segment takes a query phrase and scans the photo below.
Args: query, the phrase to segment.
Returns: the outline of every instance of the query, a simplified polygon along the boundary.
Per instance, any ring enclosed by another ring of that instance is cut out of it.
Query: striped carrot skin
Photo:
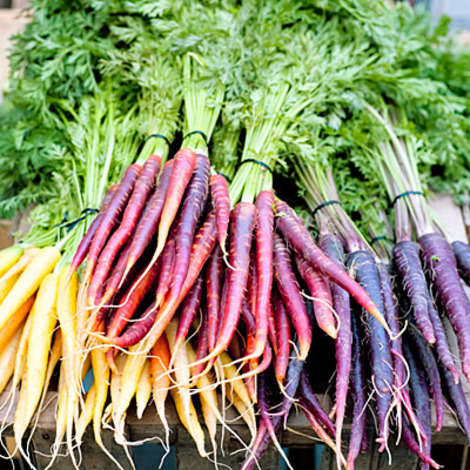
[[[288,315],[282,300],[276,292],[274,298],[274,312],[276,329],[277,345],[277,352],[275,356],[274,366],[276,378],[279,384],[283,384],[289,363],[291,334],[290,329],[290,323]]]
[[[300,288],[294,273],[289,253],[287,248],[281,237],[277,233],[274,236],[274,270],[277,287],[293,325],[297,335],[299,344],[299,359],[305,360],[309,352],[312,339],[312,329],[305,302],[300,292]]]
[[[203,211],[207,198],[209,187],[210,162],[206,155],[196,154],[196,164],[193,175],[188,185],[185,197],[176,228],[175,237],[175,257],[170,296],[174,299],[178,298],[180,292],[183,284],[186,277],[190,259],[192,245],[197,224]]]
[[[156,296],[156,305],[160,305],[162,301],[167,293],[170,287],[172,276],[174,270],[175,250],[175,240],[172,234],[168,240],[162,253],[160,260],[160,271],[157,285]]]
[[[117,189],[118,185],[115,184],[110,187],[105,196],[101,205],[100,211],[93,221],[90,225],[85,235],[81,241],[73,258],[71,264],[70,268],[72,271],[76,271],[87,255],[89,249],[92,241],[95,235],[101,220],[102,219],[113,196]]]
[[[92,239],[88,253],[86,269],[86,273],[83,279],[90,279],[95,267],[95,265],[102,249],[119,220],[126,204],[133,189],[135,183],[141,171],[141,166],[137,164],[133,164],[129,166],[119,184],[97,228],[95,235]]]
[[[311,235],[303,224],[300,218],[297,217],[292,209],[283,201],[278,200],[274,203],[277,216],[277,227],[291,247],[311,265],[334,282],[338,284],[344,289],[367,311],[378,320],[381,325],[389,331],[388,326],[378,308],[364,289],[342,269],[333,261],[328,258],[325,254],[315,243]]]
[[[173,169],[174,160],[172,159],[165,164],[162,171],[155,191],[150,198],[147,203],[141,218],[138,222],[131,243],[129,251],[129,255],[125,271],[127,274],[130,270],[140,258],[150,243],[157,230],[164,204],[170,181],[171,174]]]
[[[216,213],[217,236],[220,248],[225,255],[226,250],[226,243],[228,232],[230,216],[230,198],[229,194],[228,183],[225,177],[219,174],[211,175],[210,182],[210,190],[212,202]]]
[[[239,319],[248,278],[251,245],[256,213],[256,209],[255,205],[247,202],[241,202],[236,205],[232,211],[231,218],[230,248],[229,255],[229,265],[234,267],[226,273],[226,278],[224,282],[227,286],[226,300],[224,306],[223,317],[216,345],[210,354],[211,358],[217,356],[221,353],[226,350],[231,341],[236,329]]]
[[[220,246],[216,246],[212,254],[207,267],[206,276],[206,294],[207,316],[207,336],[209,349],[213,349],[215,346],[220,314],[221,297],[221,293],[223,277],[223,264],[222,251]]]
[[[96,302],[96,297],[98,289],[105,281],[115,259],[119,251],[130,238],[144,209],[147,200],[154,187],[156,178],[161,168],[161,158],[157,155],[151,155],[145,162],[139,175],[135,183],[130,197],[125,209],[119,226],[111,236],[107,242],[98,258],[94,274],[90,283],[88,294],[89,302],[92,303]]]

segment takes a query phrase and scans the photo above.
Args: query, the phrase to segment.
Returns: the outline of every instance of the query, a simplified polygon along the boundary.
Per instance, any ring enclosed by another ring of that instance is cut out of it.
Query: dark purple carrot
[[[170,287],[174,267],[175,251],[175,241],[174,237],[172,233],[168,239],[160,259],[160,271],[157,285],[156,294],[156,305],[160,305],[167,293]]]
[[[421,264],[419,253],[419,246],[414,242],[405,240],[398,243],[394,246],[392,255],[393,259],[394,267],[400,277],[400,283],[410,303],[416,323],[426,340],[431,344],[435,343],[436,339],[434,329],[428,311],[428,289],[427,282]]]
[[[121,251],[119,255],[118,259],[114,266],[112,271],[106,283],[105,291],[103,295],[100,300],[100,304],[107,304],[110,299],[117,293],[119,285],[126,268],[130,247],[129,242]]]
[[[90,225],[85,235],[81,241],[76,251],[72,260],[70,268],[72,272],[76,271],[87,255],[89,248],[97,230],[101,220],[103,216],[106,211],[109,204],[117,189],[118,185],[115,184],[110,187],[105,196],[101,205],[99,212],[93,221]]]
[[[339,456],[341,452],[342,432],[346,408],[349,385],[349,379],[351,368],[352,342],[351,321],[351,309],[349,293],[335,283],[330,283],[332,297],[333,307],[339,319],[339,325],[335,343],[336,367],[336,417],[335,421],[336,433],[335,437],[336,445],[336,455]],[[337,263],[340,268],[344,269],[344,251],[340,239],[334,235],[320,231],[319,240],[319,246],[326,254],[330,259]]]
[[[252,237],[255,220],[256,208],[253,204],[245,202],[240,202],[233,208],[231,216],[230,247],[229,254],[229,266],[224,282],[227,286],[226,298],[223,310],[223,314],[222,323],[218,335],[218,339],[215,347],[210,353],[208,359],[215,357],[222,353],[229,345],[237,326],[247,286],[249,268]]]
[[[273,278],[273,249],[274,215],[273,209],[274,203],[274,196],[272,192],[266,190],[260,192],[255,202],[257,210],[255,235],[256,247],[256,272],[257,290],[254,311],[256,323],[256,332],[254,348],[247,351],[248,354],[258,358],[264,351],[268,336],[268,323],[269,307]]]
[[[196,361],[203,359],[207,355],[209,350],[208,333],[208,317],[207,308],[203,309],[202,320],[198,334],[198,344],[196,354]],[[199,376],[203,371],[205,367],[205,363],[203,362],[195,366],[193,370],[193,377]]]
[[[456,260],[459,274],[466,284],[470,286],[470,247],[468,244],[461,241],[453,241],[452,246]]]
[[[368,294],[363,288],[321,250],[315,243],[311,235],[303,224],[300,218],[297,217],[292,209],[283,201],[278,200],[274,203],[277,215],[277,226],[290,246],[311,265],[350,293],[350,295],[384,327],[389,332],[388,326],[380,311]]]
[[[88,299],[91,304],[96,303],[96,295],[99,288],[105,281],[119,251],[130,238],[135,230],[138,221],[150,194],[153,190],[157,176],[161,167],[161,158],[157,155],[151,155],[145,162],[139,175],[135,182],[131,195],[125,209],[119,226],[114,232],[104,246],[99,256],[88,290]]]
[[[251,256],[248,279],[247,290],[245,297],[244,304],[252,316],[254,325],[256,324],[255,316],[255,312],[257,297],[257,283],[258,279],[256,261],[256,254],[254,248],[251,251]],[[254,326],[247,338],[246,345],[246,356],[250,356],[251,351],[255,350],[256,329]],[[256,368],[258,357],[252,357],[250,360],[250,368]]]
[[[307,286],[312,300],[315,317],[318,325],[326,334],[335,339],[337,335],[337,328],[335,318],[333,314],[332,295],[330,288],[329,281],[319,272],[310,266],[304,259],[297,255],[296,258],[296,264],[300,275]]]
[[[216,213],[217,236],[220,248],[225,255],[226,252],[226,242],[228,231],[230,215],[230,200],[227,179],[219,174],[215,174],[210,177],[210,190],[212,202]]]
[[[435,348],[437,356],[443,366],[449,370],[453,376],[455,383],[459,383],[460,376],[459,371],[455,363],[451,352],[450,351],[448,342],[444,327],[437,311],[437,309],[430,294],[428,297],[428,309],[435,333],[436,339]]]
[[[89,280],[93,272],[99,255],[102,249],[121,216],[125,206],[133,189],[135,183],[141,171],[141,166],[137,164],[133,164],[128,167],[125,173],[111,199],[107,208],[100,221],[95,234],[89,248],[87,259],[85,280]]]
[[[220,315],[221,295],[223,276],[223,263],[222,252],[220,246],[216,246],[209,261],[206,273],[206,289],[207,321],[207,332],[209,349],[213,349],[215,347]]]
[[[290,343],[291,339],[290,326],[289,318],[283,302],[276,291],[273,296],[274,310],[274,315],[276,328],[277,350],[274,363],[275,375],[277,380],[280,385],[283,384],[289,362],[290,351],[291,347]]]
[[[175,251],[174,267],[169,297],[173,299],[177,299],[180,293],[181,289],[186,277],[191,255],[191,249],[197,225],[204,208],[208,193],[210,165],[209,159],[204,155],[197,154],[195,168],[191,179],[186,189],[184,200],[178,219],[178,223],[174,229]]]
[[[461,425],[466,433],[468,442],[470,445],[470,409],[461,384],[456,384],[451,373],[447,369],[441,368],[444,382],[458,418]]]
[[[367,402],[366,385],[364,373],[363,360],[361,348],[361,340],[359,335],[358,322],[354,313],[351,317],[351,324],[353,340],[352,345],[351,389],[353,401],[352,420],[351,429],[355,431],[351,433],[347,458],[347,469],[354,470],[354,463],[361,449],[364,434],[366,431],[366,406]]]
[[[309,352],[312,339],[312,328],[305,303],[304,299],[301,295],[299,286],[293,270],[291,261],[288,250],[281,237],[277,233],[274,236],[274,269],[277,287],[293,325],[297,335],[299,346],[299,359],[305,360]]]
[[[132,238],[128,262],[125,270],[127,274],[140,258],[156,233],[165,201],[170,181],[171,174],[173,169],[174,160],[170,159],[164,166],[162,171],[155,191],[148,201],[144,211],[136,227],[134,236]]]
[[[269,340],[273,349],[275,354],[277,354],[277,343],[276,328],[274,315],[272,302],[271,301],[269,305],[268,320],[268,332]]]
[[[442,235],[435,233],[430,233],[420,237],[418,241],[422,249],[423,256],[428,272],[430,278],[437,291],[440,301],[446,312],[458,339],[459,347],[462,363],[463,372],[466,378],[470,381],[470,317],[466,310],[468,300],[464,291],[457,271],[456,262],[453,252],[449,244]]]
[[[442,392],[441,382],[438,365],[431,350],[424,339],[412,324],[408,329],[408,335],[421,364],[426,372],[430,389],[433,397],[436,415],[436,431],[441,431],[443,422],[444,398]],[[421,423],[424,424],[422,416],[418,413]],[[409,364],[411,375],[413,374],[412,368],[412,364]],[[411,376],[410,381],[414,379]]]
[[[107,331],[107,337],[112,338],[119,336],[120,334],[128,324],[147,294],[151,291],[157,277],[159,267],[156,263],[145,275],[140,282],[138,286],[134,288],[133,284],[131,284],[125,293],[121,297],[123,303],[118,308],[109,324]]]
[[[428,463],[432,468],[439,469],[440,465],[435,462],[432,458],[424,453],[421,449],[413,434],[413,433],[407,421],[403,421],[402,428],[402,432],[403,440],[406,446],[414,453],[424,462]]]
[[[322,426],[324,426],[328,432],[333,438],[335,435],[335,426],[331,420],[328,415],[323,409],[320,404],[311,387],[308,376],[305,370],[303,370],[300,379],[299,392],[303,400],[307,405],[308,410],[312,413]]]
[[[364,319],[370,352],[371,367],[373,384],[376,389],[376,398],[379,435],[377,440],[381,445],[379,450],[383,451],[387,444],[390,429],[389,422],[389,411],[392,405],[393,381],[393,373],[392,358],[389,339],[384,327],[367,314]],[[351,272],[355,273],[355,277],[370,296],[382,315],[384,311],[379,275],[374,258],[370,252],[364,250],[360,250],[348,255],[348,266]]]
[[[187,295],[181,306],[180,310],[178,327],[174,342],[174,350],[176,351],[180,347],[187,337],[189,330],[197,314],[200,304],[202,291],[203,279],[200,275]]]

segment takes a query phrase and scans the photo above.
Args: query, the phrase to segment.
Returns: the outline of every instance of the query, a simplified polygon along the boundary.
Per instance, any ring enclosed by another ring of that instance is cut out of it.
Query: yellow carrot
[[[142,372],[139,382],[138,388],[136,392],[136,415],[140,420],[151,396],[152,390],[152,385],[150,373],[150,364],[149,360],[147,360]]]
[[[0,276],[0,281],[5,281],[9,279],[14,276],[21,274],[36,255],[40,252],[40,248],[30,248],[25,250],[21,257],[4,273]]]
[[[19,345],[15,361],[15,367],[12,384],[14,388],[18,385],[23,376],[24,371],[26,367],[26,359],[32,322],[32,315],[30,314],[27,318],[25,325],[23,328]]]
[[[13,266],[22,255],[24,251],[22,247],[18,245],[13,246],[9,247],[0,251],[0,276],[2,276],[12,266]]]
[[[13,374],[15,366],[15,359],[20,341],[22,332],[21,329],[17,329],[17,330],[3,349],[0,354],[0,394],[4,390],[10,379]]]
[[[76,437],[77,443],[81,444],[83,435],[87,427],[90,423],[92,419],[95,406],[96,398],[96,389],[93,383],[86,396],[85,403],[84,407],[78,421],[76,428]]]
[[[20,274],[18,273],[4,279],[0,279],[0,304],[6,298],[8,294],[15,284],[18,279]]]
[[[237,369],[233,363],[233,361],[228,354],[225,352],[219,356],[224,370],[224,375],[230,379],[230,384],[243,403],[249,407],[252,406],[252,401],[250,398],[248,390],[243,380],[236,377],[240,374],[238,374]]]
[[[56,320],[56,300],[58,275],[51,274],[46,276],[42,282],[31,312],[31,328],[28,340],[29,345],[34,345],[34,347],[28,347],[26,358],[26,367],[21,386],[17,411],[13,428],[16,441],[19,444],[33,416],[41,396],[45,380],[52,337]]]
[[[0,351],[2,351],[11,338],[22,326],[26,317],[29,313],[35,300],[35,296],[32,296],[21,306],[10,321],[0,332]]]
[[[18,309],[38,288],[43,280],[52,270],[60,258],[60,253],[58,249],[54,247],[48,247],[41,250],[31,261],[21,275],[0,306],[0,330],[3,328]]]

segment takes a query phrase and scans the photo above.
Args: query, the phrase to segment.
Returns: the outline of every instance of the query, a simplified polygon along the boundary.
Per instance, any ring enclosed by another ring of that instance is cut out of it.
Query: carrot
[[[228,376],[231,380],[231,385],[234,391],[244,404],[248,406],[252,406],[252,401],[248,392],[248,390],[245,384],[238,374],[237,369],[232,363],[233,362],[230,356],[224,351],[220,356],[220,360],[224,370],[224,375]]]
[[[208,188],[210,165],[209,159],[204,155],[196,154],[196,166],[192,177],[188,185],[184,201],[177,224],[175,228],[175,250],[174,269],[172,278],[171,289],[169,296],[169,301],[176,300],[179,296],[181,289],[186,278],[188,268],[190,261],[191,249],[197,224],[204,208],[208,192]]]
[[[468,244],[461,241],[453,241],[452,245],[458,268],[459,275],[464,281],[467,285],[470,285],[470,247]]]
[[[95,235],[101,220],[102,219],[113,196],[117,189],[117,185],[112,185],[108,190],[104,198],[99,212],[93,221],[90,225],[85,235],[81,241],[75,253],[70,266],[71,272],[76,271],[85,258],[87,254],[90,247],[92,241]]]
[[[0,282],[3,283],[9,281],[13,277],[17,277],[25,270],[28,265],[36,255],[40,252],[39,248],[34,247],[25,250],[22,256],[18,259],[16,263],[11,266],[2,276],[0,279]]]
[[[174,160],[172,159],[165,164],[159,179],[157,187],[155,191],[148,201],[144,211],[135,229],[135,233],[130,244],[129,254],[125,270],[126,275],[123,276],[124,279],[131,269],[140,258],[150,243],[157,230],[163,208],[165,202],[173,168]]]
[[[18,309],[11,320],[7,324],[0,332],[0,352],[4,349],[11,339],[21,327],[27,315],[29,314],[35,299],[35,296],[33,295]]]
[[[187,295],[181,306],[179,317],[178,327],[174,343],[174,349],[177,350],[185,340],[188,334],[190,327],[196,316],[200,305],[202,289],[203,278],[200,276]]]
[[[14,372],[15,368],[15,359],[19,346],[22,333],[22,329],[18,328],[10,338],[4,345],[0,352],[0,393],[2,393],[9,381]]]
[[[454,255],[450,246],[443,236],[437,233],[430,233],[420,237],[418,241],[422,249],[423,257],[431,279],[436,289],[441,303],[448,316],[452,326],[458,338],[463,372],[468,381],[470,381],[470,317],[465,309],[468,301],[458,274]]]
[[[305,302],[300,292],[300,288],[297,282],[292,266],[288,250],[280,236],[276,234],[274,236],[274,268],[277,287],[293,325],[297,335],[299,344],[299,359],[303,360],[307,357],[310,347],[312,339],[312,330]]]
[[[15,284],[18,279],[20,274],[15,274],[5,279],[0,279],[0,304],[1,304]]]
[[[4,328],[7,323],[24,302],[34,293],[44,279],[52,270],[60,258],[60,252],[54,247],[47,247],[40,250],[40,252],[34,257],[20,276],[14,286],[0,305],[0,330]]]
[[[437,469],[441,468],[441,466],[435,462],[432,458],[424,453],[419,445],[416,441],[412,432],[406,420],[403,424],[402,430],[403,440],[406,446],[414,453],[424,462],[431,466],[432,468]]]
[[[19,245],[14,245],[4,249],[0,251],[0,277],[4,275],[20,258],[24,252],[24,248]]]
[[[80,443],[82,442],[82,438],[84,434],[86,429],[90,423],[93,417],[93,411],[95,407],[96,397],[96,391],[95,386],[93,383],[88,391],[85,399],[85,403],[77,423],[75,437],[77,442]]]
[[[221,295],[221,289],[223,277],[223,262],[221,249],[218,245],[214,250],[209,261],[206,273],[206,292],[207,314],[207,327],[208,345],[209,349],[213,349],[215,347],[216,339],[220,317]]]
[[[226,250],[226,242],[228,231],[230,215],[230,198],[229,194],[228,183],[225,177],[219,174],[213,174],[210,179],[210,189],[212,202],[215,209],[217,230],[217,237],[221,251],[225,256]]]
[[[405,240],[396,244],[393,249],[393,263],[398,275],[401,277],[401,282],[404,290],[410,302],[416,323],[423,335],[430,344],[434,344],[436,340],[434,329],[428,311],[428,291],[427,282],[421,266],[421,262],[419,256],[419,246],[414,242]]]
[[[29,346],[34,345],[34,347],[28,347],[25,370],[21,387],[14,424],[14,433],[17,444],[21,447],[21,440],[33,416],[40,399],[46,375],[49,353],[54,327],[56,323],[56,301],[58,282],[58,276],[50,273],[43,280],[31,312],[31,327],[28,339]]]
[[[138,419],[141,419],[152,393],[152,385],[150,373],[150,362],[146,361],[140,377],[139,384],[136,394],[136,414]]]
[[[226,302],[224,306],[222,323],[218,335],[218,339],[215,347],[209,354],[208,359],[218,356],[222,352],[226,350],[231,341],[239,320],[244,294],[247,285],[249,268],[251,243],[256,213],[256,208],[253,204],[245,202],[240,202],[233,208],[231,216],[231,223],[229,265],[233,267],[227,274],[224,282],[227,286]]]
[[[268,318],[268,332],[269,340],[274,351],[276,355],[277,353],[277,337],[276,330],[275,319],[273,311],[273,306],[271,301],[269,305]]]
[[[277,351],[274,364],[276,378],[281,387],[289,364],[290,344],[291,339],[289,318],[283,303],[277,292],[276,292],[273,299],[276,329],[277,345]]]
[[[157,155],[151,155],[145,162],[136,180],[130,197],[125,209],[119,226],[110,237],[99,256],[88,290],[88,297],[90,304],[96,303],[96,298],[98,290],[105,281],[113,263],[119,251],[130,238],[134,231],[140,216],[144,209],[145,204],[155,184],[155,179],[159,172],[161,165],[161,158]]]
[[[296,256],[296,264],[300,275],[307,286],[311,296],[314,309],[314,314],[319,327],[328,335],[334,339],[337,337],[337,328],[335,319],[333,315],[332,295],[328,281],[323,275],[309,265],[303,258]]]
[[[338,284],[344,289],[367,311],[390,333],[389,329],[380,311],[364,289],[333,261],[328,258],[318,247],[315,243],[312,237],[300,219],[296,216],[291,208],[283,201],[278,200],[274,203],[277,214],[277,227],[281,232],[287,241],[295,250],[300,255],[311,265],[334,282]]]
[[[209,349],[208,336],[208,317],[207,310],[203,310],[201,323],[198,335],[198,344],[196,354],[196,361],[200,362],[201,359],[205,358],[208,353]],[[202,362],[195,366],[193,370],[196,377],[203,373],[206,364]]]

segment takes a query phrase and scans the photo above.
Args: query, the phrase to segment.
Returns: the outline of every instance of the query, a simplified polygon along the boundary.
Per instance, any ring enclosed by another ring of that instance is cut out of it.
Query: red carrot
[[[217,235],[219,245],[223,253],[226,254],[226,242],[228,231],[230,215],[230,200],[228,188],[228,184],[226,178],[219,174],[213,174],[210,179],[210,189],[212,202],[216,213]]]
[[[97,261],[96,267],[88,291],[88,299],[91,304],[96,303],[96,295],[99,288],[105,281],[115,259],[119,251],[132,235],[149,196],[154,187],[156,178],[161,168],[161,158],[157,155],[151,155],[146,161],[136,181],[131,195],[124,212],[120,225],[107,242],[102,251]]]
[[[227,284],[227,291],[222,322],[219,333],[216,345],[209,355],[209,358],[215,357],[225,351],[230,343],[237,326],[243,301],[245,290],[247,286],[250,257],[251,244],[256,212],[256,208],[253,204],[245,202],[240,202],[233,208],[231,216],[231,226],[230,241],[229,262],[230,268],[226,275],[225,283]]]
[[[268,333],[270,342],[273,349],[276,354],[277,354],[277,344],[276,327],[275,320],[272,303],[270,302],[269,306],[268,317]]]
[[[220,246],[216,246],[210,258],[206,273],[206,287],[207,319],[207,332],[209,349],[214,349],[216,342],[216,338],[218,330],[219,320],[219,316],[221,301],[221,289],[223,277],[223,263],[222,254]]]
[[[208,334],[208,315],[207,310],[203,310],[202,320],[199,331],[198,336],[198,344],[196,354],[196,361],[203,359],[208,353],[209,349]],[[199,376],[203,371],[205,367],[205,363],[203,362],[194,367],[193,372],[193,377]]]
[[[274,310],[276,330],[277,346],[277,351],[274,362],[275,374],[277,381],[281,386],[283,383],[289,362],[291,334],[290,331],[290,321],[284,305],[276,291],[273,296]]]
[[[305,302],[300,292],[300,288],[297,282],[292,266],[288,250],[280,236],[276,234],[274,236],[274,268],[276,281],[278,289],[296,332],[299,344],[299,359],[305,360],[309,352],[312,339],[312,329]]]
[[[157,230],[169,185],[174,162],[173,158],[165,164],[159,179],[157,187],[155,191],[148,201],[144,211],[136,227],[134,236],[133,236],[129,253],[129,257],[126,268],[126,275],[144,252]]]
[[[323,275],[309,265],[304,259],[297,255],[296,258],[296,264],[300,275],[307,286],[311,296],[314,310],[314,314],[319,327],[328,335],[335,339],[337,335],[336,321],[333,315],[332,295],[328,281]]]
[[[367,311],[378,320],[381,325],[390,333],[388,326],[378,308],[363,288],[333,261],[329,259],[315,243],[312,237],[302,222],[285,202],[278,200],[275,203],[277,215],[277,227],[281,232],[287,241],[295,250],[300,255],[311,265],[343,288]]]
[[[88,280],[92,274],[97,260],[105,243],[116,225],[120,217],[130,195],[141,170],[141,166],[137,164],[133,164],[129,166],[119,184],[99,224],[90,246],[87,259],[86,272],[84,279]]]
[[[161,304],[169,289],[174,268],[175,250],[175,242],[174,237],[172,232],[169,238],[162,253],[160,261],[160,266],[161,266],[157,285],[156,296],[156,305],[161,305]]]
[[[117,189],[118,185],[114,184],[109,189],[106,194],[104,198],[99,212],[89,227],[85,235],[81,241],[75,253],[70,266],[71,271],[76,271],[87,255],[89,248],[98,228],[100,222],[104,215],[109,204]]]

